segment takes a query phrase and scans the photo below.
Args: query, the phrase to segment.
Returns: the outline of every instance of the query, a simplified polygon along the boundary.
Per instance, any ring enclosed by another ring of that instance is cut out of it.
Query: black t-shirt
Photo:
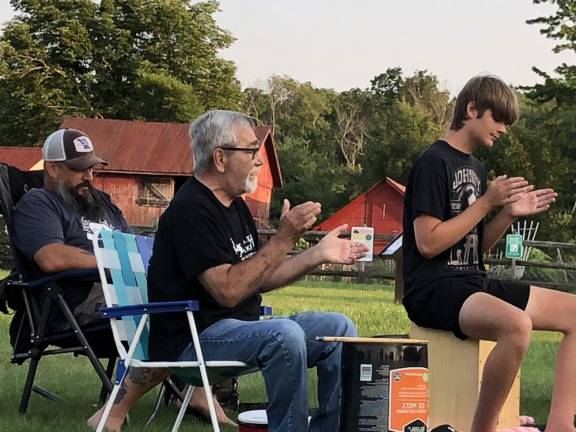
[[[198,300],[200,310],[194,313],[199,332],[221,319],[232,318],[249,321],[258,320],[261,301],[261,294],[255,294],[247,298],[235,307],[229,308],[218,303],[198,281],[198,276],[206,270],[226,263],[235,264],[254,255],[258,247],[258,234],[249,209],[241,198],[235,199],[229,207],[224,206],[207,187],[192,177],[180,189],[160,219],[148,273],[148,293],[150,302],[165,301]],[[189,325],[185,313],[151,315],[149,357],[155,360],[175,360],[191,341]]]
[[[57,193],[43,189],[33,189],[26,193],[18,203],[14,213],[14,243],[17,249],[26,259],[26,270],[30,279],[36,279],[47,275],[38,266],[33,259],[34,255],[43,247],[50,244],[58,243],[76,247],[93,253],[92,234],[90,223],[97,223],[108,227],[130,233],[130,229],[121,212],[111,201],[109,195],[101,191],[95,191],[99,196],[105,210],[104,217],[100,220],[89,220],[75,212]],[[77,282],[61,282],[64,297],[72,309],[86,298],[93,282]]]
[[[403,242],[405,299],[409,301],[411,296],[415,296],[423,288],[434,285],[446,278],[459,277],[485,277],[481,248],[483,231],[483,222],[474,227],[468,234],[449,249],[431,259],[427,259],[420,254],[416,245],[413,223],[416,217],[423,213],[445,221],[458,215],[477,200],[486,190],[485,170],[477,158],[454,148],[444,141],[435,142],[418,157],[411,171],[405,193],[403,222],[404,228]]]

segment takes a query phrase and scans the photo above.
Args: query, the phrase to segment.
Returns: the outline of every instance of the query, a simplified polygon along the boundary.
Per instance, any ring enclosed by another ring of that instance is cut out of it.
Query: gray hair
[[[194,160],[194,165],[193,170],[198,173],[208,171],[212,166],[212,154],[216,148],[236,145],[236,126],[243,126],[254,127],[254,123],[251,117],[239,112],[224,110],[213,110],[205,113],[195,120],[190,125],[189,132]]]

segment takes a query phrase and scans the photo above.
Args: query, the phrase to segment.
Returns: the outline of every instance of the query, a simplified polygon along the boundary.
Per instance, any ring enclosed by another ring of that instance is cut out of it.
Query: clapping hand
[[[279,226],[276,234],[281,238],[294,243],[309,229],[314,225],[321,211],[321,207],[320,203],[309,201],[291,208],[289,201],[285,198],[283,205]]]
[[[539,214],[549,209],[551,204],[556,200],[557,194],[553,189],[548,188],[546,189],[542,189],[516,194],[514,201],[505,206],[511,217],[520,217]]]
[[[489,185],[485,195],[492,207],[500,207],[511,203],[519,199],[521,194],[531,191],[534,188],[522,177],[509,177],[505,175],[502,175],[495,178]]]

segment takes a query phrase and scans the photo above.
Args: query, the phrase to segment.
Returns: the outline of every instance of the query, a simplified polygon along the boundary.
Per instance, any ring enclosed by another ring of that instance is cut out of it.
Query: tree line
[[[64,116],[75,116],[174,122],[186,122],[208,109],[233,109],[245,111],[272,129],[285,182],[285,188],[275,192],[271,209],[277,216],[283,197],[297,203],[311,199],[322,202],[324,218],[386,176],[405,184],[412,162],[424,148],[444,133],[449,124],[454,101],[450,94],[439,86],[439,78],[424,69],[407,76],[400,67],[389,68],[373,78],[367,88],[356,88],[340,92],[322,88],[284,76],[271,76],[263,88],[240,88],[234,63],[219,57],[219,51],[234,43],[234,35],[218,26],[214,18],[219,6],[216,0],[192,3],[187,0],[102,0],[99,4],[89,0],[9,0],[17,15],[3,27],[0,37],[0,145],[40,146],[44,137],[59,124]],[[551,186],[559,192],[559,199],[552,212],[541,216],[541,238],[566,242],[576,238],[574,181],[576,169],[576,65],[561,64],[553,75],[534,67],[544,82],[532,87],[516,87],[521,106],[521,118],[491,150],[480,155],[492,177],[502,174],[523,175],[538,187]],[[534,0],[534,3],[551,3],[556,7],[553,15],[532,19],[527,24],[538,26],[543,36],[557,40],[555,51],[576,51],[576,0]]]

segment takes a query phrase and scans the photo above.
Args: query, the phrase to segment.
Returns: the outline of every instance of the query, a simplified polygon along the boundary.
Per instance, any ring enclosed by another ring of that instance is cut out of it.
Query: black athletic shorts
[[[418,326],[451,331],[459,338],[463,340],[467,338],[460,329],[459,322],[459,314],[463,304],[472,294],[483,292],[493,295],[525,311],[530,293],[530,285],[518,281],[498,280],[483,277],[461,278],[447,278],[423,288],[403,299],[403,303],[410,319]]]

